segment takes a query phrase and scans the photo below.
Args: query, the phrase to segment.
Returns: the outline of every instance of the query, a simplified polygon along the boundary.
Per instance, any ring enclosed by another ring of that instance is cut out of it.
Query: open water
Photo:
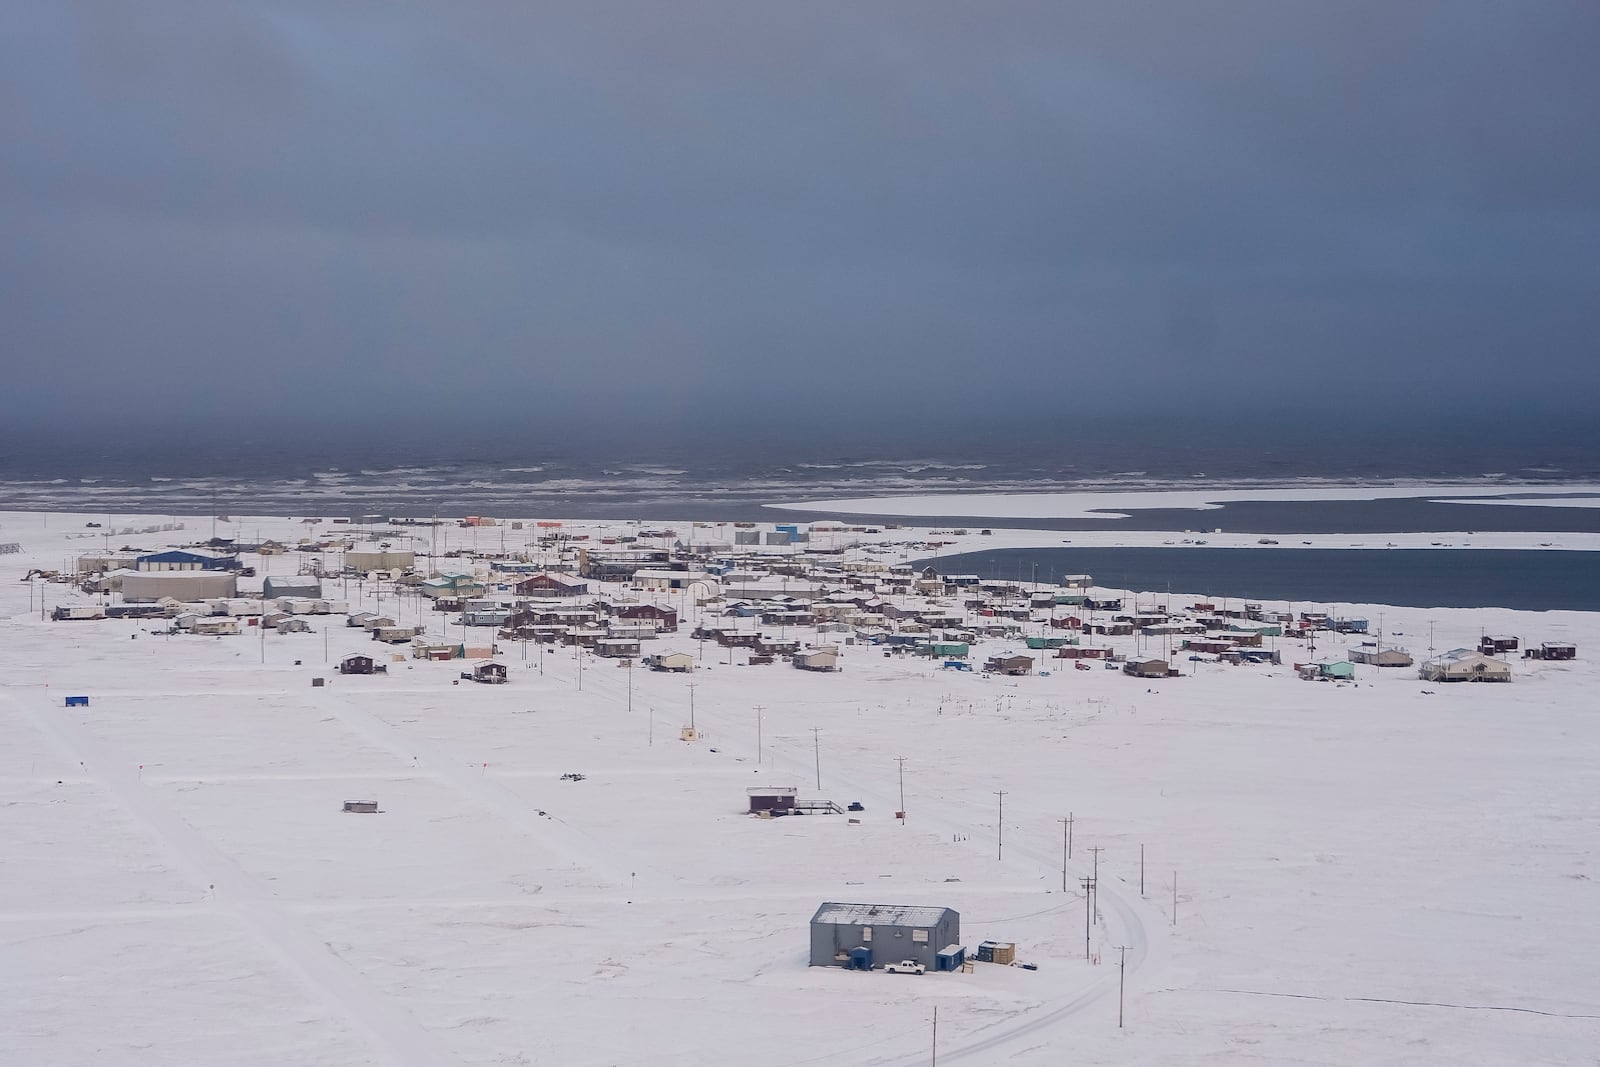
[[[1422,497],[1366,501],[1240,501],[1214,510],[1154,509],[1117,519],[1005,520],[975,514],[908,519],[772,509],[766,505],[814,499],[932,493],[1283,487],[1335,484],[1523,484],[1546,493],[1600,480],[1600,444],[1584,434],[1542,435],[1536,427],[1393,437],[1346,435],[1336,444],[1292,430],[1206,436],[1155,429],[1126,435],[1080,427],[1045,432],[1030,441],[954,440],[944,431],[915,440],[891,434],[844,443],[836,434],[782,442],[705,430],[693,438],[623,440],[598,429],[592,439],[536,442],[510,434],[415,433],[402,440],[288,430],[280,434],[197,437],[152,423],[124,431],[0,437],[0,509],[167,515],[266,514],[329,517],[498,515],[528,518],[604,518],[655,521],[799,521],[845,518],[854,523],[1179,531],[1202,528],[1275,534],[1498,531],[1600,532],[1600,509],[1441,504]],[[1044,574],[1085,571],[1113,584],[1268,599],[1600,610],[1600,556],[1561,552],[1287,550],[1045,549],[1018,556],[988,553],[956,566],[981,573],[1038,564]]]
[[[1162,547],[1009,549],[953,555],[922,561],[944,574],[976,574],[983,577],[1046,581],[1063,574],[1090,574],[1100,586],[1157,594],[1167,591],[1204,596],[1210,601],[1233,600],[1370,604],[1446,608],[1500,607],[1529,610],[1600,610],[1600,553],[1554,550],[1231,548]]]

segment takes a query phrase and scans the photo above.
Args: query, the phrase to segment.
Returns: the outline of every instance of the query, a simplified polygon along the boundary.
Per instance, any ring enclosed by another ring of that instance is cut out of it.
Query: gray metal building
[[[944,948],[960,943],[959,914],[951,908],[939,907],[829,902],[822,904],[812,918],[810,926],[810,966],[846,966],[854,949],[870,949],[870,964],[875,965],[909,959],[922,963],[931,971],[937,968],[936,956]]]
[[[321,580],[314,576],[304,575],[270,576],[263,580],[263,598],[296,597],[320,598],[322,594]]]
[[[115,588],[121,591],[125,603],[153,603],[166,596],[184,603],[205,599],[237,597],[237,582],[233,572],[203,570],[133,571],[115,573]]]

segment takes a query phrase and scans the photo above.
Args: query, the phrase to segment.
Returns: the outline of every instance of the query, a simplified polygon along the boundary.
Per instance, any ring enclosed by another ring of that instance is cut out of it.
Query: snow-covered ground
[[[1600,615],[1353,606],[1417,653],[1474,643],[1483,631],[1578,643],[1576,663],[1517,663],[1510,686],[1423,685],[1412,671],[1361,670],[1355,686],[1306,683],[1283,668],[1182,663],[1193,674],[1153,684],[1101,669],[998,680],[847,646],[839,675],[733,664],[683,635],[658,642],[704,656],[693,676],[670,676],[509,646],[510,685],[461,684],[458,663],[392,662],[387,676],[338,677],[328,663],[379,647],[335,617],[326,633],[237,637],[155,636],[160,621],[44,622],[23,572],[103,547],[77,516],[0,515],[0,538],[24,549],[0,558],[0,737],[0,1062],[35,1065],[302,1064],[907,1064],[927,1062],[937,1006],[940,1063],[1589,1063],[1600,1046],[1600,928],[1590,921],[1600,870],[1600,716],[1594,714]],[[972,973],[911,977],[807,967],[807,920],[825,899],[952,906],[961,913],[964,943],[1009,939],[1038,971],[979,964]],[[742,814],[747,785],[798,784],[804,795],[864,803],[860,815],[757,820]],[[1060,543],[1064,534],[972,533],[958,547]],[[222,532],[297,538],[304,528],[284,518],[240,521]],[[1094,865],[1097,847],[1102,886],[1085,953],[1085,903],[1076,886]],[[1126,1028],[1118,1029],[1118,946],[1127,946]],[[1073,847],[1062,892],[1062,822],[1071,812]],[[381,815],[343,814],[344,800],[377,799]],[[974,659],[1018,646],[996,640],[974,649]],[[996,839],[997,790],[1004,790],[1004,843]],[[293,571],[293,557],[266,557],[273,574]],[[907,822],[897,822],[902,756]],[[702,740],[677,739],[692,715]],[[158,546],[185,533],[134,538]]]

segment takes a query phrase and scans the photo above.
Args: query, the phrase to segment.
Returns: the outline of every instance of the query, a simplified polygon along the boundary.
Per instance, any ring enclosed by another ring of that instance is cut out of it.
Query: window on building
[[[861,936],[861,940],[864,942],[871,942],[873,935],[873,928],[869,926],[862,927]]]
[[[927,943],[929,940],[929,932],[925,929],[912,930],[912,941],[920,943]]]

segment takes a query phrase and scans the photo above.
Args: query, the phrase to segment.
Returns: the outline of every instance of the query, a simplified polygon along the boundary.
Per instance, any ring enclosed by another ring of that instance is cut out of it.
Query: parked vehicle
[[[921,975],[925,973],[925,966],[913,960],[903,960],[898,962],[886,964],[884,968],[886,973],[907,974]]]

